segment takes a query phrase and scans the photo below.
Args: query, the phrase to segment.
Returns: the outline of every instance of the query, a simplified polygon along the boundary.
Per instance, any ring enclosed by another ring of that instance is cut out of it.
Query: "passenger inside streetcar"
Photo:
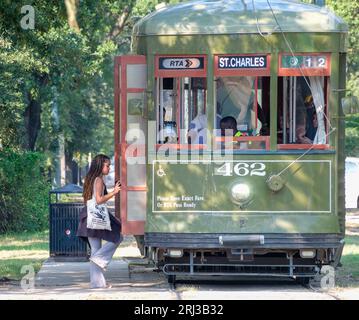
[[[258,89],[258,82],[262,87],[262,81],[250,76],[242,76],[240,77],[220,77],[217,81],[217,101],[221,106],[221,112],[220,116],[223,118],[229,116],[234,117],[237,123],[237,129],[249,136],[265,136],[269,135],[269,113],[267,117],[261,105],[262,98],[266,98],[267,95],[262,88]],[[218,125],[216,129],[220,129]]]

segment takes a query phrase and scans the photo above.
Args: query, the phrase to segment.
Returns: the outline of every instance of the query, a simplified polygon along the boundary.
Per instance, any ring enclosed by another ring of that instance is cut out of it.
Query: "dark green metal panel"
[[[331,190],[332,173],[331,172],[332,164],[330,160],[299,160],[293,163],[297,159],[285,160],[276,159],[270,160],[265,160],[258,156],[247,159],[220,162],[216,164],[212,161],[196,164],[187,161],[179,162],[175,161],[168,163],[156,162],[153,167],[153,179],[154,183],[153,198],[155,212],[234,212],[241,213],[246,212],[289,213],[304,212],[308,213],[319,212],[332,213]],[[231,199],[231,188],[237,184],[245,184],[251,191],[249,203],[237,204]],[[286,169],[280,176],[284,181],[284,187],[277,192],[273,192],[268,186],[266,182],[270,175],[279,173]],[[163,176],[158,173],[165,172]],[[287,208],[290,202],[290,209]]]
[[[270,233],[339,233],[339,229],[338,218],[334,215],[322,215],[318,214],[306,215],[302,214],[292,215],[283,214],[279,215],[268,214],[270,215],[259,214],[251,216],[245,214],[233,216],[224,215],[217,215],[210,213],[200,215],[189,214],[185,216],[182,214],[177,213],[172,215],[170,220],[168,216],[163,216],[163,214],[152,214],[147,218],[145,232],[198,233],[253,233],[257,234]]]
[[[333,176],[335,176],[332,165],[334,155],[304,157],[303,162],[297,162],[290,167],[282,175],[285,182],[283,189],[278,192],[271,191],[265,183],[271,174],[280,172],[291,164],[299,156],[252,156],[246,155],[237,160],[233,160],[233,164],[242,163],[248,163],[248,175],[241,164],[237,173],[246,175],[221,176],[216,174],[216,169],[223,165],[210,162],[199,164],[170,163],[156,162],[149,168],[153,173],[153,183],[150,187],[148,201],[151,209],[146,226],[146,232],[197,232],[201,233],[226,232],[236,232],[240,233],[253,232],[274,233],[287,232],[291,233],[300,232],[314,233],[319,232],[339,232],[338,220],[334,209]],[[232,201],[231,192],[231,187],[237,183],[246,184],[250,187],[252,194],[249,203],[242,205]],[[260,168],[259,162],[265,164],[265,176],[252,175],[250,165],[255,163],[254,169]],[[160,169],[164,175],[158,175]]]

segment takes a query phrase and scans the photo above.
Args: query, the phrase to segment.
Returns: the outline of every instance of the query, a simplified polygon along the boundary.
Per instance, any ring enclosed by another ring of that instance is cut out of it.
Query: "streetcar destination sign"
[[[247,55],[238,55],[234,56],[219,56],[218,59],[218,68],[221,69],[246,69],[259,68],[263,69],[267,68],[267,56],[265,55],[259,55],[261,56],[255,55],[251,56]]]
[[[159,60],[159,69],[166,70],[170,69],[173,70],[194,69],[203,69],[204,67],[204,58],[202,57],[160,57]]]

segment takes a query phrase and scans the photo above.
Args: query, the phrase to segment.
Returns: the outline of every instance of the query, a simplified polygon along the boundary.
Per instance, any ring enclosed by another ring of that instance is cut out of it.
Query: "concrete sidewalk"
[[[110,289],[90,289],[89,284],[89,262],[59,262],[50,257],[43,265],[41,269],[36,276],[33,289],[22,289],[20,284],[3,288],[0,287],[0,300],[23,299],[51,299],[76,300],[99,299],[176,299],[175,295],[168,291],[168,286],[166,278],[160,273],[154,272],[152,268],[146,266],[142,259],[134,258],[128,258],[114,259],[110,264],[105,274],[106,281],[114,286]],[[132,267],[131,263],[136,263]]]

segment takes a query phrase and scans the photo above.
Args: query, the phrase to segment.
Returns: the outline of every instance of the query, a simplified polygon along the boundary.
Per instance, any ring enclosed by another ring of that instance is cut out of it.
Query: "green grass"
[[[359,235],[347,235],[345,239],[345,244],[341,261],[342,266],[336,270],[336,276],[337,286],[342,287],[359,287]]]
[[[35,272],[39,271],[43,262],[49,257],[49,234],[47,230],[42,232],[30,233],[21,233],[0,235],[0,279],[20,280],[25,275],[21,273],[22,266],[32,265]]]

